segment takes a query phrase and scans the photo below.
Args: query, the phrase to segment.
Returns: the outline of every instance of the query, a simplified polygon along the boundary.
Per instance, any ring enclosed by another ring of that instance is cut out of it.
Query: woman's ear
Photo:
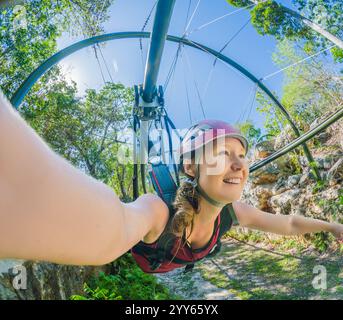
[[[184,172],[188,175],[192,177],[195,177],[195,171],[194,164],[184,164]]]

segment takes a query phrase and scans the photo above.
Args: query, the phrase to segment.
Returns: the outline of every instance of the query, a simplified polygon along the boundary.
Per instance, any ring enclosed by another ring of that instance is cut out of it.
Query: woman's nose
[[[234,157],[233,161],[232,159],[231,167],[234,171],[241,170],[243,168],[243,164],[241,160],[239,158],[235,157]]]

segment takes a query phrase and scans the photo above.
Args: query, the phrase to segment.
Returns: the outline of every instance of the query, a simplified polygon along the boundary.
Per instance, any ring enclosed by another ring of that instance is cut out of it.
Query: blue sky
[[[202,102],[206,117],[220,119],[233,123],[239,120],[251,119],[255,125],[263,130],[264,116],[256,112],[256,103],[253,99],[255,85],[241,74],[221,62],[217,63],[209,79],[214,59],[210,55],[191,48],[183,48],[175,70],[175,75],[171,80],[166,91],[166,107],[170,116],[178,128],[184,128],[204,118],[201,109]],[[259,35],[249,23],[242,31],[230,44],[223,53],[242,65],[259,78],[277,71],[278,67],[273,64],[271,56],[275,49],[276,41],[271,37]],[[142,63],[141,53],[138,39],[108,41],[103,47],[103,53],[109,67],[113,80],[129,86],[142,83],[144,67]],[[156,0],[116,0],[109,10],[110,18],[105,25],[105,32],[136,31],[141,29]],[[99,88],[104,84],[93,51],[89,48],[73,54],[61,62],[64,72],[77,83],[80,94],[87,88]],[[199,30],[191,32],[188,38],[218,50],[249,20],[249,11],[243,10]],[[192,31],[210,21],[238,9],[231,6],[224,0],[202,0],[187,31]],[[177,0],[170,25],[169,34],[182,36],[185,28],[189,0]],[[177,49],[177,44],[166,43],[158,81],[163,86]],[[266,85],[280,96],[282,85],[282,72],[264,81]],[[58,47],[61,49],[81,39],[65,34],[58,40]],[[145,61],[149,40],[143,39],[143,56]],[[193,0],[190,12],[193,13],[199,0]],[[111,80],[103,64],[103,71],[107,81]],[[153,15],[145,31],[151,31]],[[187,90],[189,98],[191,114],[188,109]],[[281,1],[289,6],[289,1]],[[201,97],[201,103],[197,91],[197,87]]]

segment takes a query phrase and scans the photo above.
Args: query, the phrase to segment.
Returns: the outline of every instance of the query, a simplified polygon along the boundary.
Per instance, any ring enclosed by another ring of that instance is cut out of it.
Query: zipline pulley
[[[144,101],[143,96],[143,90],[141,85],[139,86],[135,86],[135,105],[133,111],[133,115],[138,117],[141,121],[145,121],[159,119],[166,114],[164,110],[164,103],[163,90],[162,86],[159,86],[159,91],[155,90],[155,93],[151,102]]]

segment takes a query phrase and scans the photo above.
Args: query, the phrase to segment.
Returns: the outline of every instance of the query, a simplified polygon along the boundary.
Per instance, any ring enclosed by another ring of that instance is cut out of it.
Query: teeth
[[[241,180],[242,179],[225,179],[224,182],[229,183],[239,184]]]

